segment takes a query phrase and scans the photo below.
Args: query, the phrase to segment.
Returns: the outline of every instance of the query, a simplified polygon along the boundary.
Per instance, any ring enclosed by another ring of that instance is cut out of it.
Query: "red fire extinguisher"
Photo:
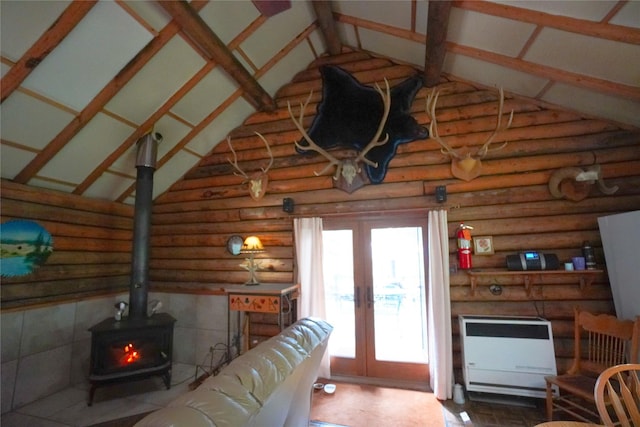
[[[461,223],[456,232],[458,251],[459,267],[462,269],[472,269],[471,246],[471,231],[473,227],[465,225]]]

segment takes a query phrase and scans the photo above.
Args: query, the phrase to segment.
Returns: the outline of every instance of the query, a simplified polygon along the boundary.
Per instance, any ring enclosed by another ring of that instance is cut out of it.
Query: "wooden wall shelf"
[[[471,286],[471,295],[475,295],[475,290],[478,285],[478,278],[482,277],[501,276],[517,276],[522,277],[524,286],[527,296],[530,296],[532,284],[536,279],[540,279],[544,276],[561,275],[575,276],[579,282],[581,291],[591,285],[597,275],[605,271],[597,268],[596,270],[582,270],[578,271],[554,270],[521,271],[501,270],[467,270],[466,273],[470,276]]]

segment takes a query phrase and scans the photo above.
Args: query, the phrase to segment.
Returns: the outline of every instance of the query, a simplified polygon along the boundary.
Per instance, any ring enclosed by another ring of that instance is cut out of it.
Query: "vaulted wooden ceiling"
[[[275,92],[318,57],[351,50],[362,50],[422,69],[426,86],[436,85],[441,73],[489,87],[502,86],[508,93],[548,105],[610,120],[630,129],[640,128],[640,1],[432,1],[418,0],[372,1],[202,1],[181,2],[171,1],[22,1],[4,0],[0,1],[1,92],[1,165],[3,178],[30,185],[56,189],[90,197],[132,203],[135,190],[135,142],[152,128],[164,136],[159,148],[154,194],[163,193],[252,113],[284,108],[274,103]]]

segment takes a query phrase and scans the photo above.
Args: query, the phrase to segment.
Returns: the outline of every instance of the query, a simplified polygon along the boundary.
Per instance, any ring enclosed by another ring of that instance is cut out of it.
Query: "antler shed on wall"
[[[428,96],[426,102],[426,111],[431,121],[429,132],[432,138],[440,144],[442,153],[450,156],[452,162],[451,169],[453,176],[466,181],[470,181],[480,175],[482,166],[481,160],[491,151],[496,151],[503,148],[508,144],[506,142],[499,146],[492,149],[489,148],[498,133],[507,129],[511,126],[514,113],[512,109],[506,126],[502,126],[502,120],[504,101],[504,93],[501,87],[499,91],[500,95],[496,127],[492,134],[489,136],[480,149],[473,151],[468,147],[462,147],[455,150],[440,137],[437,128],[437,121],[435,110],[439,94],[434,88]]]

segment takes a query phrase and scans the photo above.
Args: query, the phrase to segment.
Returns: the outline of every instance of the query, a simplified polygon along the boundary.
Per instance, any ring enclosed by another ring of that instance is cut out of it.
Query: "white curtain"
[[[453,388],[453,366],[450,293],[449,286],[449,242],[448,244],[447,210],[429,211],[428,216],[428,280],[429,284],[428,301],[428,324],[430,385],[437,399],[444,400],[452,398]]]
[[[298,275],[298,282],[301,287],[298,309],[298,318],[313,316],[326,319],[322,253],[323,253],[322,236],[322,218],[294,218],[294,234]],[[329,356],[327,351],[322,361],[318,375],[324,378],[330,378]]]

